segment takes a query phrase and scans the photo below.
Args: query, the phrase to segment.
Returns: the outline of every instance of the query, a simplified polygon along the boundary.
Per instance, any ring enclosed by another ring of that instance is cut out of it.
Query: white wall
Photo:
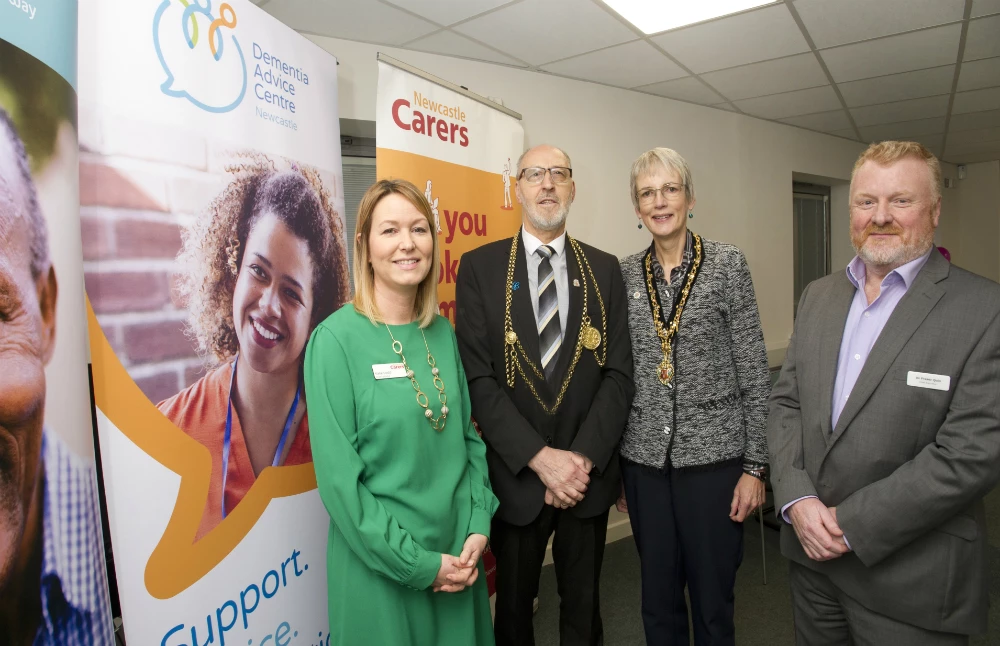
[[[958,199],[956,206],[959,216],[959,245],[957,250],[951,250],[953,263],[995,281],[1000,281],[1000,162],[994,161],[966,165],[966,179],[957,180]]]
[[[377,82],[376,54],[380,51],[485,96],[500,97],[508,107],[522,114],[527,146],[546,142],[562,147],[572,156],[578,195],[570,216],[570,232],[580,239],[620,256],[637,251],[649,244],[648,232],[638,230],[628,191],[628,175],[631,162],[644,151],[659,145],[674,148],[685,157],[693,169],[697,201],[692,229],[713,239],[734,243],[745,251],[755,282],[766,342],[770,350],[783,351],[792,328],[792,171],[845,180],[863,144],[724,111],[614,88],[501,66],[322,37],[309,37],[339,59],[340,118],[374,120]]]

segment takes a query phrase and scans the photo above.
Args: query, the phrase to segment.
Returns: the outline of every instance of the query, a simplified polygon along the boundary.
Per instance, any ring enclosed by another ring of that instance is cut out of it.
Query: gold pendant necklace
[[[539,381],[545,381],[544,374],[534,362],[529,358],[513,328],[511,315],[512,289],[516,257],[520,239],[520,230],[513,238],[510,252],[505,294],[504,350],[505,368],[508,386],[514,388],[515,374],[519,374],[540,406],[548,414],[554,414],[561,404],[584,348],[594,352],[595,361],[601,368],[605,365],[607,354],[607,345],[598,353],[597,348],[601,346],[602,333],[592,326],[588,311],[588,301],[589,285],[593,286],[601,312],[603,332],[606,337],[606,313],[604,303],[592,269],[579,243],[567,235],[567,240],[580,268],[583,281],[583,305],[580,331],[574,349],[572,359],[555,401],[551,406],[547,405],[539,394],[532,378]],[[522,364],[522,359],[531,371],[530,377]]]
[[[651,307],[654,326],[661,343],[662,359],[657,368],[657,377],[661,384],[666,386],[671,383],[675,375],[672,353],[672,343],[678,329],[683,310],[698,272],[702,259],[702,242],[700,236],[692,233],[695,253],[687,278],[669,327],[665,329],[662,319],[661,310],[652,272],[652,249],[647,254],[645,260],[645,272],[647,291]]]
[[[416,392],[416,399],[419,406],[424,409],[424,416],[435,430],[439,432],[444,430],[448,413],[447,398],[443,381],[439,375],[439,370],[436,366],[436,361],[429,349],[423,329],[420,330],[427,350],[427,360],[433,376],[433,383],[438,392],[438,398],[441,405],[440,415],[435,418],[433,412],[429,406],[429,398],[421,389],[413,371],[409,366],[403,352],[402,344],[395,339],[389,326],[385,324],[392,340],[392,349],[399,357],[404,368],[406,375],[410,380],[412,386]]]

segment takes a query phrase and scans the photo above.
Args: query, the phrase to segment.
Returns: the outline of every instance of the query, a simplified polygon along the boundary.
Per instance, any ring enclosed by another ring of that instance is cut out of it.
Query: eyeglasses
[[[572,169],[565,167],[554,167],[550,168],[534,167],[523,168],[518,179],[523,178],[528,184],[535,185],[542,183],[547,172],[553,183],[559,185],[564,184],[570,181],[572,177]]]
[[[644,188],[638,191],[638,197],[640,204],[650,204],[655,202],[657,193],[663,196],[664,200],[676,201],[682,198],[685,194],[684,189],[686,185],[682,184],[671,184],[667,183],[658,189],[652,188]]]

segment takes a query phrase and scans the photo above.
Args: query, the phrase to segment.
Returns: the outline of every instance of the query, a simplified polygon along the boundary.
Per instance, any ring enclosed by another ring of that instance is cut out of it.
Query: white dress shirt
[[[569,305],[569,295],[568,274],[566,252],[567,233],[563,232],[560,236],[547,244],[555,251],[550,259],[555,281],[560,320],[561,338],[565,337]],[[541,259],[535,252],[544,243],[528,232],[522,227],[521,233],[526,255],[529,289],[532,307],[536,322],[538,318],[538,269]]]

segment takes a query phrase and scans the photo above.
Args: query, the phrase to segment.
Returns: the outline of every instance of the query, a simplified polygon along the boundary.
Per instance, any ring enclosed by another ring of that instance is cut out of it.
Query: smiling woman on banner
[[[695,203],[694,181],[687,162],[671,148],[655,148],[641,155],[631,167],[630,191],[636,215],[653,237],[649,247],[620,261],[627,289],[636,392],[620,447],[624,487],[618,510],[628,512],[640,557],[642,593],[642,616],[648,644],[689,644],[688,612],[684,591],[688,587],[696,644],[734,644],[734,584],[742,556],[744,518],[763,502],[767,453],[765,431],[769,385],[767,358],[750,271],[742,252],[733,245],[707,240],[687,229]]]
[[[315,325],[342,304],[348,295],[346,260],[341,224],[316,171],[294,165],[280,173],[272,161],[260,153],[244,153],[240,164],[230,169],[237,176],[212,203],[206,216],[187,232],[178,263],[187,270],[180,288],[188,302],[189,328],[201,352],[219,365],[190,387],[157,406],[180,429],[209,448],[213,460],[208,502],[197,536],[202,537],[235,509],[265,467],[309,463],[311,454],[305,398],[302,389],[302,360],[306,342]]]
[[[381,180],[369,189],[360,202],[354,251],[355,298],[317,327],[306,350],[305,385],[311,408],[314,461],[320,495],[331,516],[327,559],[332,645],[493,645],[491,614],[481,558],[487,544],[491,519],[499,504],[490,487],[483,443],[474,429],[466,380],[452,326],[438,312],[439,251],[431,207],[417,188],[405,180]]]

